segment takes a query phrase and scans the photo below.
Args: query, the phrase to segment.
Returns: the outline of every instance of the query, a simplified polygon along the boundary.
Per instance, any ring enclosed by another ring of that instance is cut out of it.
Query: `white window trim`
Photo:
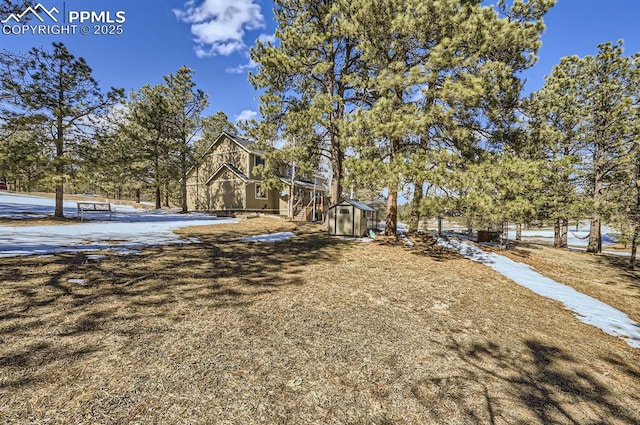
[[[267,190],[263,190],[263,191],[265,195],[264,197],[260,197],[258,194],[258,187],[262,187],[262,183],[255,183],[255,199],[269,200],[268,195],[269,195]]]

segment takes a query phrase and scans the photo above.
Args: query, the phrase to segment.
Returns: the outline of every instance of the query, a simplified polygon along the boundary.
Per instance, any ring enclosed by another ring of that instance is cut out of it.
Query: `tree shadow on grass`
[[[523,343],[526,348],[522,354],[514,356],[512,352],[490,342],[463,344],[451,337],[451,342],[445,346],[449,353],[453,352],[462,363],[455,373],[424,379],[413,386],[412,393],[424,406],[429,408],[435,422],[444,421],[453,414],[465,419],[465,423],[501,423],[505,420],[515,423],[539,423],[544,424],[559,423],[575,425],[619,423],[640,424],[636,406],[629,406],[618,401],[612,391],[596,377],[588,365],[582,365],[567,352],[557,347],[535,340],[528,340]],[[499,392],[494,388],[502,388]]]
[[[622,277],[630,280],[629,288],[638,292],[638,296],[640,296],[640,270],[630,270],[629,265],[629,257],[607,254],[600,254],[595,257],[600,264],[613,267],[620,275]],[[592,254],[584,254],[588,256]]]
[[[300,275],[305,266],[319,262],[332,262],[339,258],[346,244],[318,234],[305,234],[286,241],[275,243],[224,241],[214,237],[201,237],[201,243],[148,249],[141,255],[113,256],[101,261],[91,260],[84,254],[63,254],[50,257],[35,257],[2,259],[0,265],[0,387],[29,385],[50,373],[57,373],[55,364],[62,363],[68,367],[80,361],[88,354],[96,352],[106,354],[111,351],[111,335],[117,335],[119,344],[139,344],[136,338],[149,334],[170,332],[189,315],[199,315],[204,320],[222,309],[241,309],[275,292],[304,286],[306,282]],[[69,279],[81,279],[76,284]],[[71,351],[67,344],[75,344]]]
[[[626,362],[619,356],[614,354],[607,356],[602,359],[613,367],[619,370],[623,373],[634,379],[638,380],[640,383],[640,366]],[[640,399],[640,394],[638,394],[638,398]]]
[[[428,257],[436,261],[441,261],[454,260],[464,258],[460,254],[452,249],[437,244],[437,240],[433,234],[429,232],[408,232],[405,239],[399,235],[391,236],[380,236],[375,239],[376,243],[382,246],[397,247],[405,247],[411,254],[419,256]]]

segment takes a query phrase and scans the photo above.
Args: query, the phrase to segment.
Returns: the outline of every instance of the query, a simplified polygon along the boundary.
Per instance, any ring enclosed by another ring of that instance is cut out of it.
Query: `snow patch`
[[[63,252],[85,252],[110,251],[120,255],[139,254],[141,249],[153,246],[184,244],[200,242],[194,238],[183,238],[172,231],[182,227],[230,223],[237,223],[238,219],[223,219],[200,213],[183,214],[171,211],[149,211],[123,205],[116,205],[117,212],[112,220],[99,221],[94,219],[80,224],[24,226],[0,226],[0,257],[7,257],[31,255],[44,255]],[[0,217],[25,218],[40,214],[44,216],[52,215],[55,201],[52,199],[26,195],[0,193]],[[76,202],[64,202],[65,215],[76,216]]]
[[[522,230],[521,235],[523,240],[535,240],[547,243],[548,244],[553,244],[554,238],[554,229],[530,229],[528,230]],[[589,228],[579,227],[578,230],[569,230],[567,237],[567,241],[570,246],[586,248],[588,243]],[[603,246],[611,245],[615,244],[617,240],[614,229],[607,226],[602,226],[602,242]],[[511,240],[515,240],[516,233],[514,228],[510,226],[508,232],[508,238]]]
[[[632,320],[624,313],[596,299],[581,293],[570,287],[559,283],[535,271],[528,265],[516,262],[506,257],[494,253],[486,252],[468,242],[455,239],[445,240],[439,239],[438,244],[455,250],[465,257],[488,266],[504,276],[542,296],[561,302],[566,308],[575,313],[578,319],[585,323],[599,328],[610,335],[622,338],[633,348],[640,348],[640,324]]]
[[[280,232],[278,233],[266,234],[253,236],[243,237],[242,240],[249,242],[264,242],[271,243],[280,242],[292,238],[296,236],[293,232]]]
[[[88,260],[99,260],[107,258],[107,256],[106,255],[96,254],[91,254],[86,256]]]

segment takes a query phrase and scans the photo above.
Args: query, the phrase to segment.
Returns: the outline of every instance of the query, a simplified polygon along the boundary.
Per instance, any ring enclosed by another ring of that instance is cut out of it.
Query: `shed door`
[[[354,219],[352,206],[346,205],[348,206],[336,206],[336,235],[353,235],[353,219]]]

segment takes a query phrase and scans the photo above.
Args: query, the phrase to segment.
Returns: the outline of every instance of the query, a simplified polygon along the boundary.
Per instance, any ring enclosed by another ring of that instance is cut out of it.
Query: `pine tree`
[[[578,95],[582,101],[584,119],[583,134],[592,158],[586,170],[589,172],[593,205],[593,213],[589,237],[588,252],[601,252],[602,248],[601,228],[602,218],[610,208],[612,199],[608,196],[612,191],[608,188],[616,182],[609,181],[618,171],[622,163],[621,159],[626,153],[625,134],[628,130],[627,120],[632,114],[630,110],[632,103],[628,89],[629,76],[631,64],[629,58],[622,57],[623,51],[621,42],[615,45],[607,43],[598,46],[600,50],[595,57],[588,56],[579,61],[583,69]]]
[[[4,52],[2,61],[3,73],[1,90],[4,101],[10,105],[10,113],[5,109],[6,119],[18,125],[39,123],[49,127],[52,135],[51,142],[55,149],[52,164],[55,171],[55,190],[56,194],[55,217],[64,217],[63,208],[64,186],[69,177],[70,168],[74,160],[73,146],[78,142],[78,132],[90,133],[95,124],[95,118],[107,108],[119,102],[123,95],[122,89],[113,89],[103,96],[98,84],[91,75],[92,71],[83,58],[75,58],[62,43],[53,43],[52,51],[34,48],[23,56],[11,55]]]
[[[591,214],[591,221],[587,251],[595,253],[602,251],[601,227],[604,220],[609,223],[617,222],[628,205],[624,205],[622,194],[629,191],[631,178],[625,177],[635,174],[635,168],[629,166],[635,160],[632,156],[635,130],[634,105],[638,97],[638,91],[634,88],[633,77],[637,71],[637,59],[623,56],[622,42],[599,44],[597,55],[581,58],[574,56],[563,58],[547,79],[544,87],[530,99],[533,135],[543,142],[549,164],[547,175],[550,183],[547,187],[547,205],[555,219],[564,221],[561,226],[556,220],[556,228],[566,227],[566,215],[587,209]],[[578,192],[585,193],[585,203],[575,199]],[[567,245],[562,237],[559,245]]]
[[[531,157],[545,162],[540,175],[543,185],[536,199],[540,219],[551,219],[554,223],[554,247],[561,248],[568,248],[568,219],[579,217],[583,206],[580,200],[579,188],[583,185],[579,171],[584,145],[583,140],[579,138],[578,131],[580,123],[580,105],[573,96],[578,79],[578,69],[573,62],[566,62],[554,68],[550,76],[546,78],[544,87],[525,100],[525,107],[532,144]]]
[[[640,239],[640,136],[635,141],[634,153],[633,155],[634,159],[632,167],[633,171],[632,177],[633,197],[629,210],[632,224],[631,251],[629,266],[631,270],[635,270],[636,265],[637,249]]]
[[[628,177],[624,180],[628,182],[630,196],[628,207],[624,209],[630,219],[631,235],[631,254],[629,264],[630,270],[635,270],[638,244],[640,243],[640,53],[636,53],[632,60],[632,66],[630,83],[630,91],[633,101],[633,114],[629,117],[630,123],[629,131],[630,139],[630,146],[628,166]]]
[[[195,84],[192,79],[193,70],[183,65],[175,74],[171,74],[165,77],[166,94],[167,94],[169,130],[173,144],[171,153],[175,160],[177,173],[176,177],[180,183],[180,195],[182,212],[186,214],[188,210],[187,201],[187,188],[186,175],[189,169],[194,165],[193,146],[193,140],[200,134],[203,127],[202,112],[208,104],[208,97],[203,91],[195,89]]]
[[[50,174],[48,166],[52,159],[52,154],[47,143],[46,129],[42,126],[36,125],[29,128],[23,128],[19,130],[0,132],[0,170],[4,171],[1,177],[12,183],[16,190],[30,191],[38,189],[47,190],[47,178]]]
[[[219,111],[214,114],[203,119],[203,127],[202,136],[194,142],[194,156],[196,161],[199,161],[219,135],[223,132],[232,135],[238,135],[238,128],[230,121],[225,113],[221,111]]]
[[[154,86],[146,85],[131,95],[128,105],[129,111],[129,122],[126,128],[129,137],[136,141],[138,158],[146,164],[144,178],[154,190],[155,204],[156,209],[162,209],[162,191],[167,187],[172,170],[172,165],[169,160],[171,149],[171,129],[168,119],[170,108],[167,100],[166,87],[159,85]]]
[[[353,89],[349,82],[349,77],[357,67],[359,53],[354,48],[355,40],[343,31],[344,14],[349,2],[344,0],[321,0],[310,2],[302,2],[295,0],[276,0],[274,13],[278,27],[275,35],[279,40],[276,44],[258,42],[256,47],[251,50],[251,57],[258,65],[257,72],[250,74],[249,79],[255,88],[262,91],[260,109],[262,120],[249,133],[266,148],[267,143],[273,146],[283,140],[297,140],[295,152],[303,152],[305,157],[312,155],[325,158],[331,165],[331,198],[335,203],[342,194],[343,164],[345,151],[344,120],[353,101]],[[299,163],[306,158],[297,158]],[[269,150],[268,155],[276,150]],[[307,148],[301,147],[304,142]]]
[[[148,173],[149,163],[145,161],[141,143],[134,136],[133,124],[129,120],[131,111],[127,108],[119,108],[111,111],[104,121],[103,125],[94,137],[95,142],[86,148],[85,161],[89,162],[88,166],[83,169],[83,173],[90,177],[90,183],[98,188],[109,197],[120,199],[123,192],[133,193],[136,202],[140,202],[142,189],[149,185]]]
[[[533,65],[543,27],[541,18],[554,1],[515,2],[509,10],[501,1],[498,6],[504,17],[491,7],[484,7],[475,1],[449,1],[437,2],[387,0],[376,2],[353,2],[350,30],[359,43],[356,47],[362,51],[358,87],[361,101],[350,125],[351,141],[359,155],[357,161],[374,161],[357,168],[369,176],[374,169],[389,192],[385,233],[395,234],[397,221],[397,194],[402,181],[416,181],[416,177],[422,170],[434,167],[432,162],[423,163],[421,159],[438,157],[432,150],[456,151],[466,160],[458,162],[459,172],[464,171],[466,162],[477,160],[480,144],[501,143],[515,120],[514,113],[522,85],[514,74]]]

